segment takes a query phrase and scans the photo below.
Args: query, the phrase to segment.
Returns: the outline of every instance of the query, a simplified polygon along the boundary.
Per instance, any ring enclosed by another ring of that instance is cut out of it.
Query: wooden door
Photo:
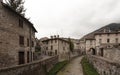
[[[25,63],[24,52],[19,52],[19,64],[24,64]]]

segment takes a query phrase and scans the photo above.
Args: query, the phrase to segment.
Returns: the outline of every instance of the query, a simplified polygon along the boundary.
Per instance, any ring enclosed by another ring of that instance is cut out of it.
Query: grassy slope
[[[49,71],[48,75],[56,75],[56,73],[62,69],[68,62],[69,61],[62,61],[64,62],[59,62]]]
[[[81,62],[82,64],[83,69],[84,73],[84,75],[100,75],[98,73],[89,62],[88,62],[86,58],[84,57]]]

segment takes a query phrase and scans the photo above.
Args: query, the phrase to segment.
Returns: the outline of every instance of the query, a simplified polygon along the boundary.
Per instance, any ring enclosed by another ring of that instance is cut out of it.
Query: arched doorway
[[[96,51],[93,47],[92,49],[91,47],[92,55],[96,55]]]

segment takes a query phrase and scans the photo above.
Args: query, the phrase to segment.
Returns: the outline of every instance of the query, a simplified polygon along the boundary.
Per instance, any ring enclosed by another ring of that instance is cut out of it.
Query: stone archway
[[[93,48],[89,49],[92,51],[92,55],[96,55],[96,50]]]

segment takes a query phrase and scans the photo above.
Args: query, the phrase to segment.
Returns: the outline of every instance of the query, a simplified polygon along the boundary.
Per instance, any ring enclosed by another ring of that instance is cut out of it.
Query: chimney
[[[57,35],[57,38],[59,38],[59,35]]]
[[[56,35],[54,35],[54,38],[56,38]]]
[[[53,38],[53,36],[49,36],[51,37],[52,40]]]

